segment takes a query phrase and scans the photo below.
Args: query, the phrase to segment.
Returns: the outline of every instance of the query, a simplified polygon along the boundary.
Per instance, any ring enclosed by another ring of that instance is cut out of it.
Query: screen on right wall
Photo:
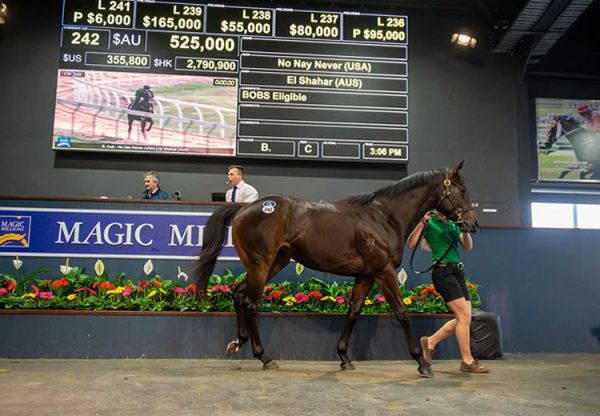
[[[589,182],[600,182],[600,100],[588,99],[572,99],[536,98],[535,102],[536,118],[536,133],[538,176],[538,181]]]

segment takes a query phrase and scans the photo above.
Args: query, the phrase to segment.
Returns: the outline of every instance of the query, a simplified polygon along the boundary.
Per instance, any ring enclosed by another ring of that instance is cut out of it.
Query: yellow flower
[[[403,299],[403,303],[406,305],[411,305],[412,303],[412,302],[411,298],[407,297],[406,297]]]
[[[296,298],[292,296],[288,296],[282,299],[283,302],[286,302],[286,306],[291,306],[292,304],[297,302]]]
[[[373,301],[369,299],[367,299],[364,301],[364,305],[372,305],[373,303]]]
[[[320,299],[321,302],[326,301],[338,302],[337,301],[337,300],[331,296],[325,296]]]
[[[166,294],[167,293],[163,288],[159,288],[159,290],[162,294]]]
[[[148,295],[149,298],[154,297],[157,293],[157,291],[156,290],[152,290]]]
[[[21,298],[21,299],[34,298],[36,297],[34,293],[26,293],[28,294],[24,294]]]
[[[73,300],[77,298],[77,295],[75,294],[71,294],[67,296],[67,298],[69,301]]]
[[[125,287],[121,287],[123,286],[119,287],[118,287],[112,290],[109,290],[105,293],[110,294],[121,294],[125,289]]]
[[[289,301],[284,305],[287,306],[293,306],[294,304],[294,302]]]

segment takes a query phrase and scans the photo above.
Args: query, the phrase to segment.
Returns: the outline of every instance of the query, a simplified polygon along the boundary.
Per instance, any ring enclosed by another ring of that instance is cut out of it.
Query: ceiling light
[[[451,38],[451,42],[461,46],[466,47],[475,48],[477,43],[477,39],[472,35],[468,29],[462,29],[461,31],[453,33]]]
[[[6,23],[6,19],[8,14],[7,7],[7,6],[4,2],[0,0],[0,24],[2,24]]]

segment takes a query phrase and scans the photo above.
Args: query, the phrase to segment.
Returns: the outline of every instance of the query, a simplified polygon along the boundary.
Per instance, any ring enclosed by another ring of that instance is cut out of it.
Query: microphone
[[[171,196],[172,196],[173,199],[180,201],[182,195],[180,191],[174,191]]]

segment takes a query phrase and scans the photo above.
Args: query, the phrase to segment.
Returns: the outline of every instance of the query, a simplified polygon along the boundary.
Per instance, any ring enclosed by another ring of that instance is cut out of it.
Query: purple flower
[[[86,287],[82,287],[82,288],[75,289],[75,292],[79,293],[80,292],[84,291],[88,292],[90,296],[94,296],[98,293],[94,290]]]
[[[301,292],[299,292],[294,296],[297,302],[300,303],[307,301],[309,298],[309,296]]]

